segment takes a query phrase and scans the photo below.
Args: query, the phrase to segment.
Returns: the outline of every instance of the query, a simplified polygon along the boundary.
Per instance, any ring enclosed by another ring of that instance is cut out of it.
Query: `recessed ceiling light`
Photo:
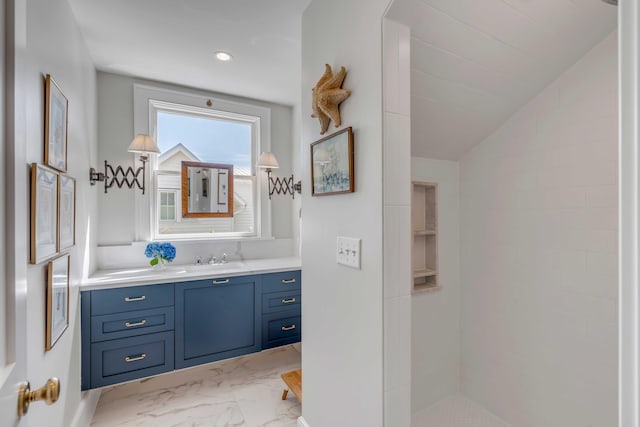
[[[216,58],[221,61],[229,61],[232,59],[232,55],[230,53],[222,51],[219,51],[215,53]]]

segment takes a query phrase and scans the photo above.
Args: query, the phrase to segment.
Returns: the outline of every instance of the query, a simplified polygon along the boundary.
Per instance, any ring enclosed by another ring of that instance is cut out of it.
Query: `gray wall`
[[[132,154],[126,151],[133,137],[134,130],[133,103],[133,85],[138,84],[208,96],[265,107],[271,109],[271,151],[275,153],[280,163],[280,169],[273,171],[275,175],[286,176],[291,174],[293,158],[293,122],[292,107],[250,99],[215,93],[127,76],[98,72],[98,110],[99,118],[98,131],[99,151],[98,156],[99,162],[94,167],[102,167],[103,160],[108,160],[112,165],[133,166],[134,159]],[[135,240],[135,201],[136,191],[115,188],[104,194],[100,189],[99,202],[100,213],[98,241],[100,245],[127,245]],[[275,196],[269,204],[272,211],[272,234],[275,239],[297,239],[296,228],[292,223],[297,224],[297,214],[294,218],[291,196]],[[264,179],[264,173],[260,172],[259,179]]]

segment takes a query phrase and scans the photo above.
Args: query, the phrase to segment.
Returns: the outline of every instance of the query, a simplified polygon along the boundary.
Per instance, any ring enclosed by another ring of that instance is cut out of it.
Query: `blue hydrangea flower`
[[[174,260],[176,255],[176,249],[172,244],[168,242],[165,242],[160,245],[160,250],[161,256],[170,262]]]
[[[153,242],[151,242],[146,246],[145,255],[148,258],[153,258],[159,255],[159,243]]]
[[[175,259],[176,253],[176,249],[171,243],[167,242],[151,242],[146,246],[145,253],[146,258],[152,258],[150,262],[152,266],[157,264],[161,260],[167,262],[171,262]]]

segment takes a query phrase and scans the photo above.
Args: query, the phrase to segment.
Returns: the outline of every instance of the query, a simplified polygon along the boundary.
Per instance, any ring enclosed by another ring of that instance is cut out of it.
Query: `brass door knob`
[[[37,390],[31,391],[29,382],[21,384],[19,391],[17,412],[19,417],[21,417],[27,413],[30,403],[41,400],[43,400],[50,406],[58,400],[60,393],[60,380],[54,377],[49,379],[45,385]]]

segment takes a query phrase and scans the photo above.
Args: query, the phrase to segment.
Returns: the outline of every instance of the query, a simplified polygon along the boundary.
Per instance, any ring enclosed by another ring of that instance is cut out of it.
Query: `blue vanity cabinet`
[[[81,291],[82,374],[82,390],[110,385],[174,370],[174,284],[163,284],[88,291]]]
[[[301,340],[301,271],[294,271],[266,274],[262,275],[262,348],[266,349],[297,342]]]
[[[125,287],[85,291],[81,291],[81,313],[82,357],[81,379],[83,390],[105,386],[250,353],[300,341],[301,303],[301,271],[285,272],[190,281],[186,282]]]
[[[260,275],[201,280],[175,284],[176,315],[175,324],[175,365],[177,369],[260,351],[261,347],[260,277]]]

